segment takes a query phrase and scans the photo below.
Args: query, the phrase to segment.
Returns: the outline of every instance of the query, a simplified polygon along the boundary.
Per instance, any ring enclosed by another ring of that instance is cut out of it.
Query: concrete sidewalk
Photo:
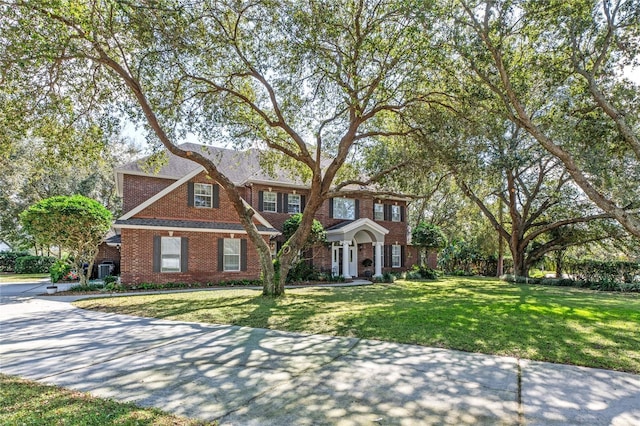
[[[425,425],[431,424],[622,425],[640,425],[640,376],[610,371],[519,360],[510,358],[359,339],[298,334],[258,329],[159,320],[81,310],[49,298],[33,298],[28,300],[3,301],[0,314],[0,372],[90,392],[95,395],[156,407],[178,414],[208,420],[218,419],[221,425]]]

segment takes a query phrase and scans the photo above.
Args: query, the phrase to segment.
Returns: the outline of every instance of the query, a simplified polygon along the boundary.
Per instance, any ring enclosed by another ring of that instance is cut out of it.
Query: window
[[[374,205],[374,219],[378,221],[380,221],[384,220],[384,204],[380,204],[376,203]]]
[[[225,238],[223,248],[223,271],[240,271],[241,263],[240,265],[241,249],[241,239],[229,239]]]
[[[277,193],[275,192],[264,192],[263,195],[263,211],[268,212],[276,212],[277,210]]]
[[[392,205],[391,208],[391,220],[395,222],[400,222],[401,220],[401,210],[400,206],[396,205]]]
[[[300,213],[301,209],[301,196],[298,194],[289,194],[288,196],[287,207],[287,212],[290,213]]]
[[[181,237],[161,237],[161,272],[181,272]]]
[[[194,206],[201,208],[211,208],[213,203],[213,193],[211,184],[195,183],[194,186]]]
[[[333,198],[333,217],[337,219],[341,219],[354,220],[356,216],[356,208],[354,199],[340,198]]]
[[[397,268],[401,267],[401,246],[399,245],[392,245],[391,256],[391,266],[395,268]]]

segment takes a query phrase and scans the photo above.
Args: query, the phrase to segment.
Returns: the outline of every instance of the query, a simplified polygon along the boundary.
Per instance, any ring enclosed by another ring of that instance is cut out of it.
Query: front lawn
[[[5,375],[0,375],[0,424],[7,425],[81,425],[85,426],[120,425],[149,425],[182,426],[213,425],[216,423],[208,423],[167,414],[155,408],[142,408],[130,403],[122,403],[93,397],[87,394]]]
[[[310,333],[349,336],[445,348],[640,373],[640,294],[603,293],[579,289],[509,284],[493,279],[465,278],[446,278],[433,282],[418,282],[402,281],[392,285],[375,285],[364,287],[290,289],[282,299],[263,298],[256,290],[227,290],[95,299],[75,302],[78,307],[133,315],[187,321],[238,325]]]
[[[0,283],[22,283],[39,282],[49,278],[49,274],[24,274],[4,273],[0,273]]]

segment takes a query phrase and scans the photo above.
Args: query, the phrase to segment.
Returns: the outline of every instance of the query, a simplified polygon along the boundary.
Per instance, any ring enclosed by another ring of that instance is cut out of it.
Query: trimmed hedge
[[[11,251],[7,252],[0,252],[0,272],[5,272],[14,273],[16,265],[16,259],[24,256],[28,256],[29,254],[25,252],[16,252]]]
[[[26,255],[28,256],[17,257],[15,263],[15,273],[22,274],[34,274],[49,273],[51,267],[57,259],[55,257],[39,256],[34,256]]]
[[[558,286],[569,286],[604,291],[640,292],[640,263],[633,262],[611,261],[603,261],[584,260],[580,261],[572,261],[567,263],[567,269],[570,278],[533,278],[510,275],[502,275],[501,280],[509,282]]]

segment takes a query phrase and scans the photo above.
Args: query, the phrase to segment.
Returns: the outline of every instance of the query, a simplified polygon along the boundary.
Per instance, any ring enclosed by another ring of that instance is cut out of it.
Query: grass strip
[[[629,293],[606,293],[581,289],[505,283],[495,279],[455,277],[432,281],[400,281],[392,285],[375,285],[364,287],[290,289],[282,299],[263,298],[257,290],[225,290],[94,299],[75,302],[76,306],[108,312],[175,320],[265,328],[306,333],[354,337],[445,348],[630,372],[640,374],[640,295]]]
[[[215,425],[215,423],[209,423],[168,414],[154,408],[142,408],[131,403],[120,403],[112,400],[93,397],[88,394],[19,378],[0,374],[0,425],[79,425],[88,426],[121,425],[194,426]]]

